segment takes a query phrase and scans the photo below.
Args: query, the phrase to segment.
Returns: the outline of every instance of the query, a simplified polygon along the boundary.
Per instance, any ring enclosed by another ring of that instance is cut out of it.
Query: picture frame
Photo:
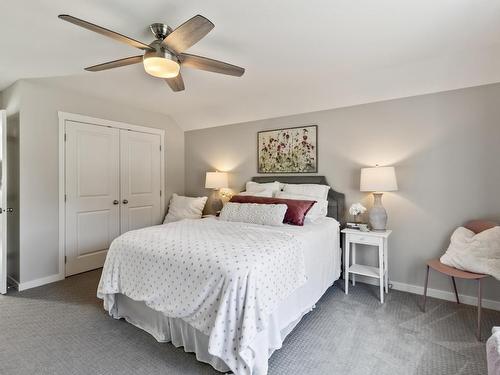
[[[318,173],[318,125],[307,125],[302,126],[259,131],[257,134],[257,170],[259,174],[280,174],[291,173],[295,174],[308,173]]]

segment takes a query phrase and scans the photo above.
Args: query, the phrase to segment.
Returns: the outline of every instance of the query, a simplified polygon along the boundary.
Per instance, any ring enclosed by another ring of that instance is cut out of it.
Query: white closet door
[[[66,126],[65,159],[66,193],[66,276],[102,267],[110,244],[120,233],[119,176],[119,129],[75,122],[67,121]]]
[[[120,130],[120,141],[121,155],[120,160],[121,182],[121,233],[161,223],[161,162],[160,135],[124,130]]]

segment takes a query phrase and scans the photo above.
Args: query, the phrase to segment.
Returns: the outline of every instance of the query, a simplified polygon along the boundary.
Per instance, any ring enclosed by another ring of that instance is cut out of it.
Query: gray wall
[[[377,165],[395,165],[400,191],[384,194],[384,203],[389,215],[388,227],[394,230],[390,240],[389,263],[391,281],[414,285],[423,285],[426,259],[440,256],[447,246],[449,237],[454,228],[473,218],[488,218],[500,221],[500,200],[498,196],[500,188],[500,84],[478,87],[338,109],[185,132],[186,193],[190,195],[210,194],[203,188],[205,171],[217,169],[230,172],[230,186],[238,192],[247,180],[256,174],[256,133],[260,130],[314,124],[319,125],[319,175],[325,175],[333,188],[346,194],[347,205],[359,201],[371,206],[372,200],[370,195],[358,192],[360,167]],[[486,286],[485,298],[500,300],[499,281],[489,280]],[[449,291],[451,281],[433,274],[429,287]],[[472,285],[459,285],[460,290],[467,295],[476,295]]]
[[[173,192],[184,193],[184,187],[184,133],[169,116],[143,111],[111,101],[104,101],[52,86],[50,79],[18,81],[19,89],[16,95],[9,97],[12,102],[20,99],[20,192],[20,282],[22,283],[58,274],[58,165],[59,161],[58,148],[58,111],[71,112],[95,117],[151,127],[166,129],[166,203]]]

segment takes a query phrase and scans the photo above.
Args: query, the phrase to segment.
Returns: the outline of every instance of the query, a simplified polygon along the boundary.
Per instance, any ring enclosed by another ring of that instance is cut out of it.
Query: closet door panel
[[[119,222],[120,209],[117,203],[119,196],[119,130],[106,127],[68,121],[66,125],[65,159],[66,191],[66,231],[65,236],[66,250],[66,276],[102,267],[110,244],[120,233]]]
[[[128,231],[158,224],[161,222],[161,164],[160,135],[124,130],[120,130],[120,163],[121,185],[121,234]]]

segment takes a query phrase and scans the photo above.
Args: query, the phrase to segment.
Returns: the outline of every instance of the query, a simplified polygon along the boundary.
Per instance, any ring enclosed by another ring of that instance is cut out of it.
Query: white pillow
[[[207,200],[207,197],[192,197],[180,196],[174,193],[170,201],[168,213],[165,217],[164,224],[171,222],[178,221],[184,219],[200,219],[202,215],[203,210]]]
[[[246,191],[249,192],[257,192],[270,191],[273,193],[280,191],[280,183],[277,181],[270,183],[259,183],[251,181],[246,182]]]
[[[279,192],[275,194],[275,198],[291,199],[300,200],[316,200],[316,202],[306,214],[305,219],[309,221],[314,221],[320,218],[327,216],[328,210],[328,201],[325,199],[319,199],[306,195],[292,194],[284,192]]]
[[[223,208],[220,213],[219,219],[224,221],[241,222],[264,225],[278,226],[283,225],[283,221],[288,207],[286,204],[267,204],[245,203],[228,202]]]
[[[463,227],[457,228],[452,235],[450,244],[446,252],[440,259],[443,264],[460,269],[476,273],[487,274],[493,276],[500,281],[500,226],[496,226],[476,234],[468,229]]]
[[[327,200],[329,189],[330,191],[330,186],[326,185],[316,184],[285,184],[283,191],[287,193],[294,194],[303,195],[323,200]]]
[[[267,197],[273,197],[273,191],[269,190],[264,190],[262,191],[254,191],[256,192],[248,191],[244,191],[237,194],[237,195],[244,196],[248,196]]]

